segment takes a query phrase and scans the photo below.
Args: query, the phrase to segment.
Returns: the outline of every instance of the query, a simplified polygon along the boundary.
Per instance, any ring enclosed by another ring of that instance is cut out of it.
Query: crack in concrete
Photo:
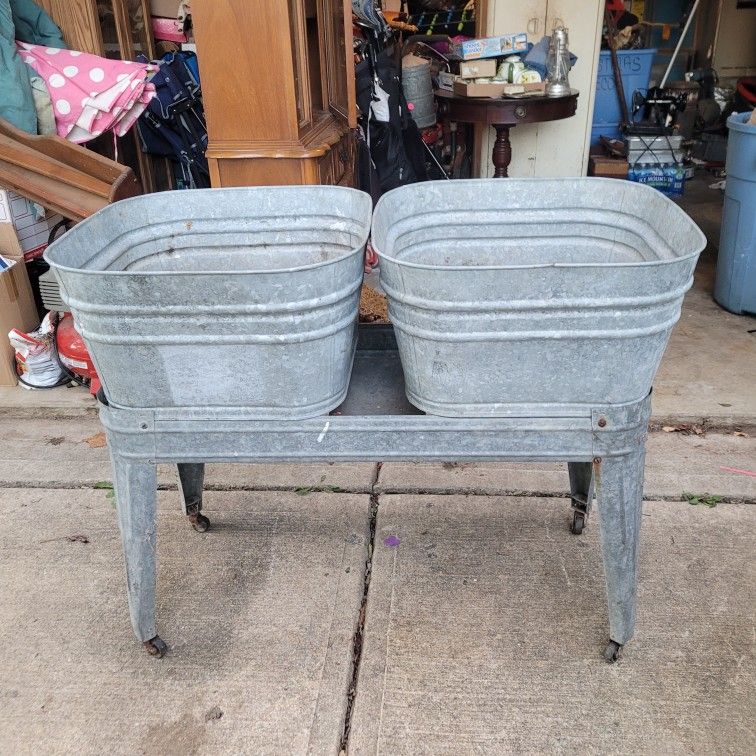
[[[380,469],[383,463],[376,463],[376,470],[370,483],[366,485],[348,486],[337,486],[325,484],[315,485],[300,484],[296,485],[235,484],[205,483],[204,491],[227,492],[296,492],[305,489],[307,494],[314,493],[374,494],[378,496],[389,495],[452,495],[488,497],[495,496],[530,498],[547,498],[570,499],[570,492],[564,491],[521,489],[495,489],[439,487],[401,486],[389,487],[376,491]],[[32,481],[27,480],[13,481],[0,481],[0,489],[63,490],[107,490],[94,482]],[[653,492],[643,495],[643,501],[657,501],[682,502],[688,500],[681,494],[654,494]],[[730,495],[723,495],[720,504],[756,504],[756,498]],[[161,483],[157,487],[157,491],[178,491],[177,484]]]
[[[368,596],[372,574],[373,558],[376,536],[377,517],[379,505],[379,494],[374,492],[378,482],[383,463],[378,461],[375,468],[371,487],[369,521],[369,537],[363,582],[363,592],[358,619],[352,642],[352,676],[347,692],[347,703],[339,751],[340,755],[348,754],[348,748],[362,657]]]
[[[553,498],[571,500],[570,492],[547,491],[516,489],[498,489],[492,490],[473,488],[419,487],[405,487],[398,486],[379,490],[378,495],[457,495],[462,496],[540,498]],[[689,501],[681,494],[656,494],[650,493],[643,495],[643,501],[664,502],[680,502]],[[756,505],[756,498],[724,495],[718,503]]]

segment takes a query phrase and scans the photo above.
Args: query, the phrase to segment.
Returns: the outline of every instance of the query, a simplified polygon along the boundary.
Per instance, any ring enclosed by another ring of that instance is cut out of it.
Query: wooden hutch
[[[351,0],[192,0],[192,16],[209,137],[207,156],[213,187],[290,184],[353,184],[354,144],[350,129],[356,126]]]

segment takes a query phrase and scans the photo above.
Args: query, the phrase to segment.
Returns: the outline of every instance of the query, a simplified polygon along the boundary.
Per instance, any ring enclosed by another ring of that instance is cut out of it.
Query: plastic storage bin
[[[530,413],[534,418],[574,411],[575,406],[639,401],[648,395],[699,255],[707,243],[703,233],[678,206],[658,192],[642,185],[601,178],[573,179],[501,179],[422,183],[398,188],[381,197],[374,213],[372,242],[381,259],[381,283],[387,295],[410,402],[428,413],[446,416],[486,417]]]
[[[729,132],[726,163],[727,178],[714,295],[717,302],[729,311],[736,313],[756,313],[756,125],[747,124],[751,113],[732,114],[727,121]]]
[[[627,152],[627,160],[630,165],[639,163],[668,164],[682,164],[684,157],[684,153],[682,149],[682,136],[633,136],[625,137],[624,141]]]
[[[621,115],[612,68],[610,51],[600,51],[592,127],[591,144],[597,144],[601,135],[616,139],[620,136],[619,126]],[[648,89],[651,70],[656,49],[648,48],[646,49],[626,50],[617,52],[625,99],[630,107],[634,90],[640,90],[644,93]]]
[[[356,190],[338,187],[298,186],[192,190],[151,194],[112,204],[73,228],[48,248],[44,256],[57,275],[61,292],[86,343],[110,404],[129,408],[230,407],[256,418],[298,419],[322,414],[336,407],[346,395],[354,352],[364,250],[372,212],[370,196]]]

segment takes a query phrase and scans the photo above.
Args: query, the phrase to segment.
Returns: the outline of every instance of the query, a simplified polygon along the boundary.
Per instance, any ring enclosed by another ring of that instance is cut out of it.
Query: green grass
[[[683,497],[689,504],[694,506],[701,505],[705,506],[709,508],[713,508],[717,506],[717,504],[723,501],[724,497],[719,495],[712,495],[708,493],[698,494],[694,494],[687,492],[683,492]]]

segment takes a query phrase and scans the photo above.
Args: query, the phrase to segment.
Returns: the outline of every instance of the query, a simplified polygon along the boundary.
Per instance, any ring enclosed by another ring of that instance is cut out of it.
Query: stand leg
[[[624,457],[604,459],[597,484],[602,550],[607,590],[610,631],[610,642],[604,654],[607,661],[612,662],[618,658],[620,648],[632,638],[635,624],[637,579],[644,471],[645,447],[641,448]]]
[[[497,135],[493,149],[492,156],[492,161],[495,169],[494,178],[508,177],[508,167],[511,161],[512,151],[509,136],[510,126],[494,125]]]
[[[113,452],[112,461],[117,509],[126,567],[128,598],[131,621],[134,632],[150,654],[161,657],[168,648],[156,633],[155,610],[156,566],[156,504],[157,486],[156,465],[124,458]]]
[[[183,511],[195,531],[204,532],[208,530],[210,523],[208,517],[201,515],[205,466],[203,463],[181,463],[177,464],[179,480],[179,490]]]
[[[568,462],[571,494],[571,504],[573,511],[573,516],[570,531],[576,535],[580,535],[587,523],[594,495],[594,473],[593,468],[595,463],[575,462]]]

